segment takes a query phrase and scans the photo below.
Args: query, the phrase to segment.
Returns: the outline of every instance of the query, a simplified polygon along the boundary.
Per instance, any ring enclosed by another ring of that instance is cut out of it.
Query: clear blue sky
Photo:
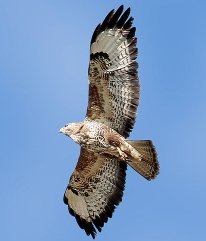
[[[206,166],[205,149],[206,119],[206,8],[205,1],[175,0],[93,1],[72,1],[36,0],[30,1],[0,0],[0,175],[0,240],[9,241],[46,241],[92,240],[77,225],[75,220],[68,213],[62,199],[69,177],[76,164],[80,147],[57,131],[67,122],[79,121],[84,118],[87,105],[87,72],[89,56],[89,42],[94,29],[110,10],[124,3],[126,7],[131,7],[137,29],[139,54],[138,58],[141,87],[141,97],[137,121],[130,139],[152,139],[156,145],[161,166],[161,172],[158,178],[152,182],[147,181],[130,169],[128,171],[125,195],[123,201],[116,210],[113,216],[105,226],[101,234],[97,235],[97,240],[140,241],[206,241],[205,227],[206,205],[206,189],[205,172]]]

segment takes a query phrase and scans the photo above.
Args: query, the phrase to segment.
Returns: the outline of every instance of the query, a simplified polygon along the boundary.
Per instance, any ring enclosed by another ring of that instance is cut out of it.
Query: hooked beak
[[[65,131],[64,127],[60,129],[59,132],[65,134]]]

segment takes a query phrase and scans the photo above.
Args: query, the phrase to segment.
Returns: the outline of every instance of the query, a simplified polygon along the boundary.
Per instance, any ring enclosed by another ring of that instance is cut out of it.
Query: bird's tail
[[[130,160],[126,162],[137,172],[148,180],[154,179],[158,174],[159,172],[159,163],[157,158],[157,154],[154,146],[151,140],[143,140],[135,141],[127,140],[128,143],[136,150],[137,150],[137,158],[132,158],[135,160]],[[135,156],[135,154],[131,156]]]

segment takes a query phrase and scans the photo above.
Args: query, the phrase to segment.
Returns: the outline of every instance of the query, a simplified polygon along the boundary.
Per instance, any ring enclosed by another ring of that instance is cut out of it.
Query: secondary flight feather
[[[70,214],[74,216],[80,227],[85,230],[86,234],[94,238],[98,229],[99,233],[104,225],[112,215],[116,207],[122,200],[125,183],[127,165],[129,165],[142,176],[148,180],[154,179],[157,175],[159,171],[159,166],[156,152],[154,146],[150,140],[140,141],[129,141],[127,139],[134,126],[139,99],[140,89],[137,70],[138,65],[136,61],[137,53],[137,39],[135,35],[135,27],[132,27],[133,18],[130,15],[130,8],[123,12],[123,4],[115,11],[110,11],[102,23],[97,26],[92,37],[90,47],[89,78],[89,97],[87,110],[85,119],[81,122],[68,124],[59,130],[71,138],[81,146],[80,155],[75,169],[71,176],[64,195],[64,202],[68,207]]]

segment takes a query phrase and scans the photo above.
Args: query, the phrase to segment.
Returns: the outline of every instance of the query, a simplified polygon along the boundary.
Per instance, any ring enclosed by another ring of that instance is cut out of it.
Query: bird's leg
[[[123,137],[117,134],[112,133],[114,132],[109,133],[111,132],[107,133],[104,136],[105,139],[109,145],[109,149],[110,154],[112,154],[118,158],[124,161],[127,161],[129,158],[129,148],[127,143]]]
[[[117,147],[118,152],[119,154],[119,158],[122,160],[127,160],[128,158],[127,154],[120,149],[120,147]]]

